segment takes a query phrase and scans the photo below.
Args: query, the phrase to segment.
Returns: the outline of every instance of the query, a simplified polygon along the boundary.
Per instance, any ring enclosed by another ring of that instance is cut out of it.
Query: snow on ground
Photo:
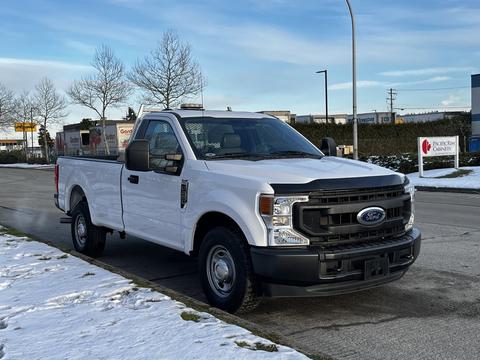
[[[480,189],[480,167],[462,167],[461,169],[474,171],[472,173],[466,176],[454,178],[445,178],[439,179],[435,177],[444,176],[453,173],[457,170],[453,168],[439,169],[424,171],[424,178],[419,178],[419,173],[413,173],[407,175],[410,181],[416,186],[442,187],[449,188]]]
[[[183,304],[151,289],[138,287],[128,279],[100,268],[42,243],[3,234],[0,226],[0,356],[1,360],[12,359],[272,359],[305,359],[305,356],[287,347],[276,345],[265,339],[256,336],[243,328],[223,322],[209,314],[194,311]],[[258,350],[264,346],[275,352]]]
[[[31,169],[48,168],[52,168],[55,166],[51,164],[34,164],[20,163],[16,163],[14,164],[0,164],[0,168],[16,168]]]

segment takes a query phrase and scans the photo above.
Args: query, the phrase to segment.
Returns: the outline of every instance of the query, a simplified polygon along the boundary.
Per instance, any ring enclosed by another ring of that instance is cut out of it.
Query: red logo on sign
[[[428,153],[431,149],[432,146],[426,138],[424,141],[423,139],[422,146],[422,150],[424,154],[428,154]]]

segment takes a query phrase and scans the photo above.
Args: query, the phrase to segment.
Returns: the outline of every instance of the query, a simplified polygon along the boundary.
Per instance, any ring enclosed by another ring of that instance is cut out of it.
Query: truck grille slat
[[[310,193],[308,202],[295,204],[294,209],[294,225],[295,229],[310,238],[310,245],[331,246],[335,245],[371,241],[401,236],[405,233],[405,225],[408,221],[411,211],[410,195],[404,193],[404,189],[402,185],[389,187],[348,190],[318,191]],[[358,211],[371,206],[381,206],[386,212],[386,217],[384,222],[376,226],[367,226],[360,224],[357,220]]]

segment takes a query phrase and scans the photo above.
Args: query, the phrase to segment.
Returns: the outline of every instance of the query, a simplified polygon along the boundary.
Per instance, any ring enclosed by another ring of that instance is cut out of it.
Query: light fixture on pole
[[[356,51],[355,28],[355,19],[350,1],[351,0],[346,0],[349,11],[351,17],[352,31],[352,76],[353,98],[353,158],[358,161],[358,129],[357,106],[357,93],[356,70]]]
[[[326,121],[327,125],[329,121],[328,112],[328,83],[327,70],[321,70],[316,72],[317,74],[324,73],[325,77],[325,101]]]

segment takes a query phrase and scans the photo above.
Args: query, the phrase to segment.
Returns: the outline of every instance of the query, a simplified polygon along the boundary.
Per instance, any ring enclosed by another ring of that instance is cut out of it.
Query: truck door
[[[124,168],[122,176],[123,211],[126,232],[145,239],[183,251],[183,244],[180,239],[181,227],[180,215],[181,165],[165,159],[165,154],[183,154],[180,144],[171,124],[168,120],[145,120],[149,122],[144,128],[144,135],[140,134],[136,139],[143,138],[149,140],[150,158],[150,171],[145,172],[133,171]],[[177,173],[166,172],[164,168],[178,165],[179,169]]]

